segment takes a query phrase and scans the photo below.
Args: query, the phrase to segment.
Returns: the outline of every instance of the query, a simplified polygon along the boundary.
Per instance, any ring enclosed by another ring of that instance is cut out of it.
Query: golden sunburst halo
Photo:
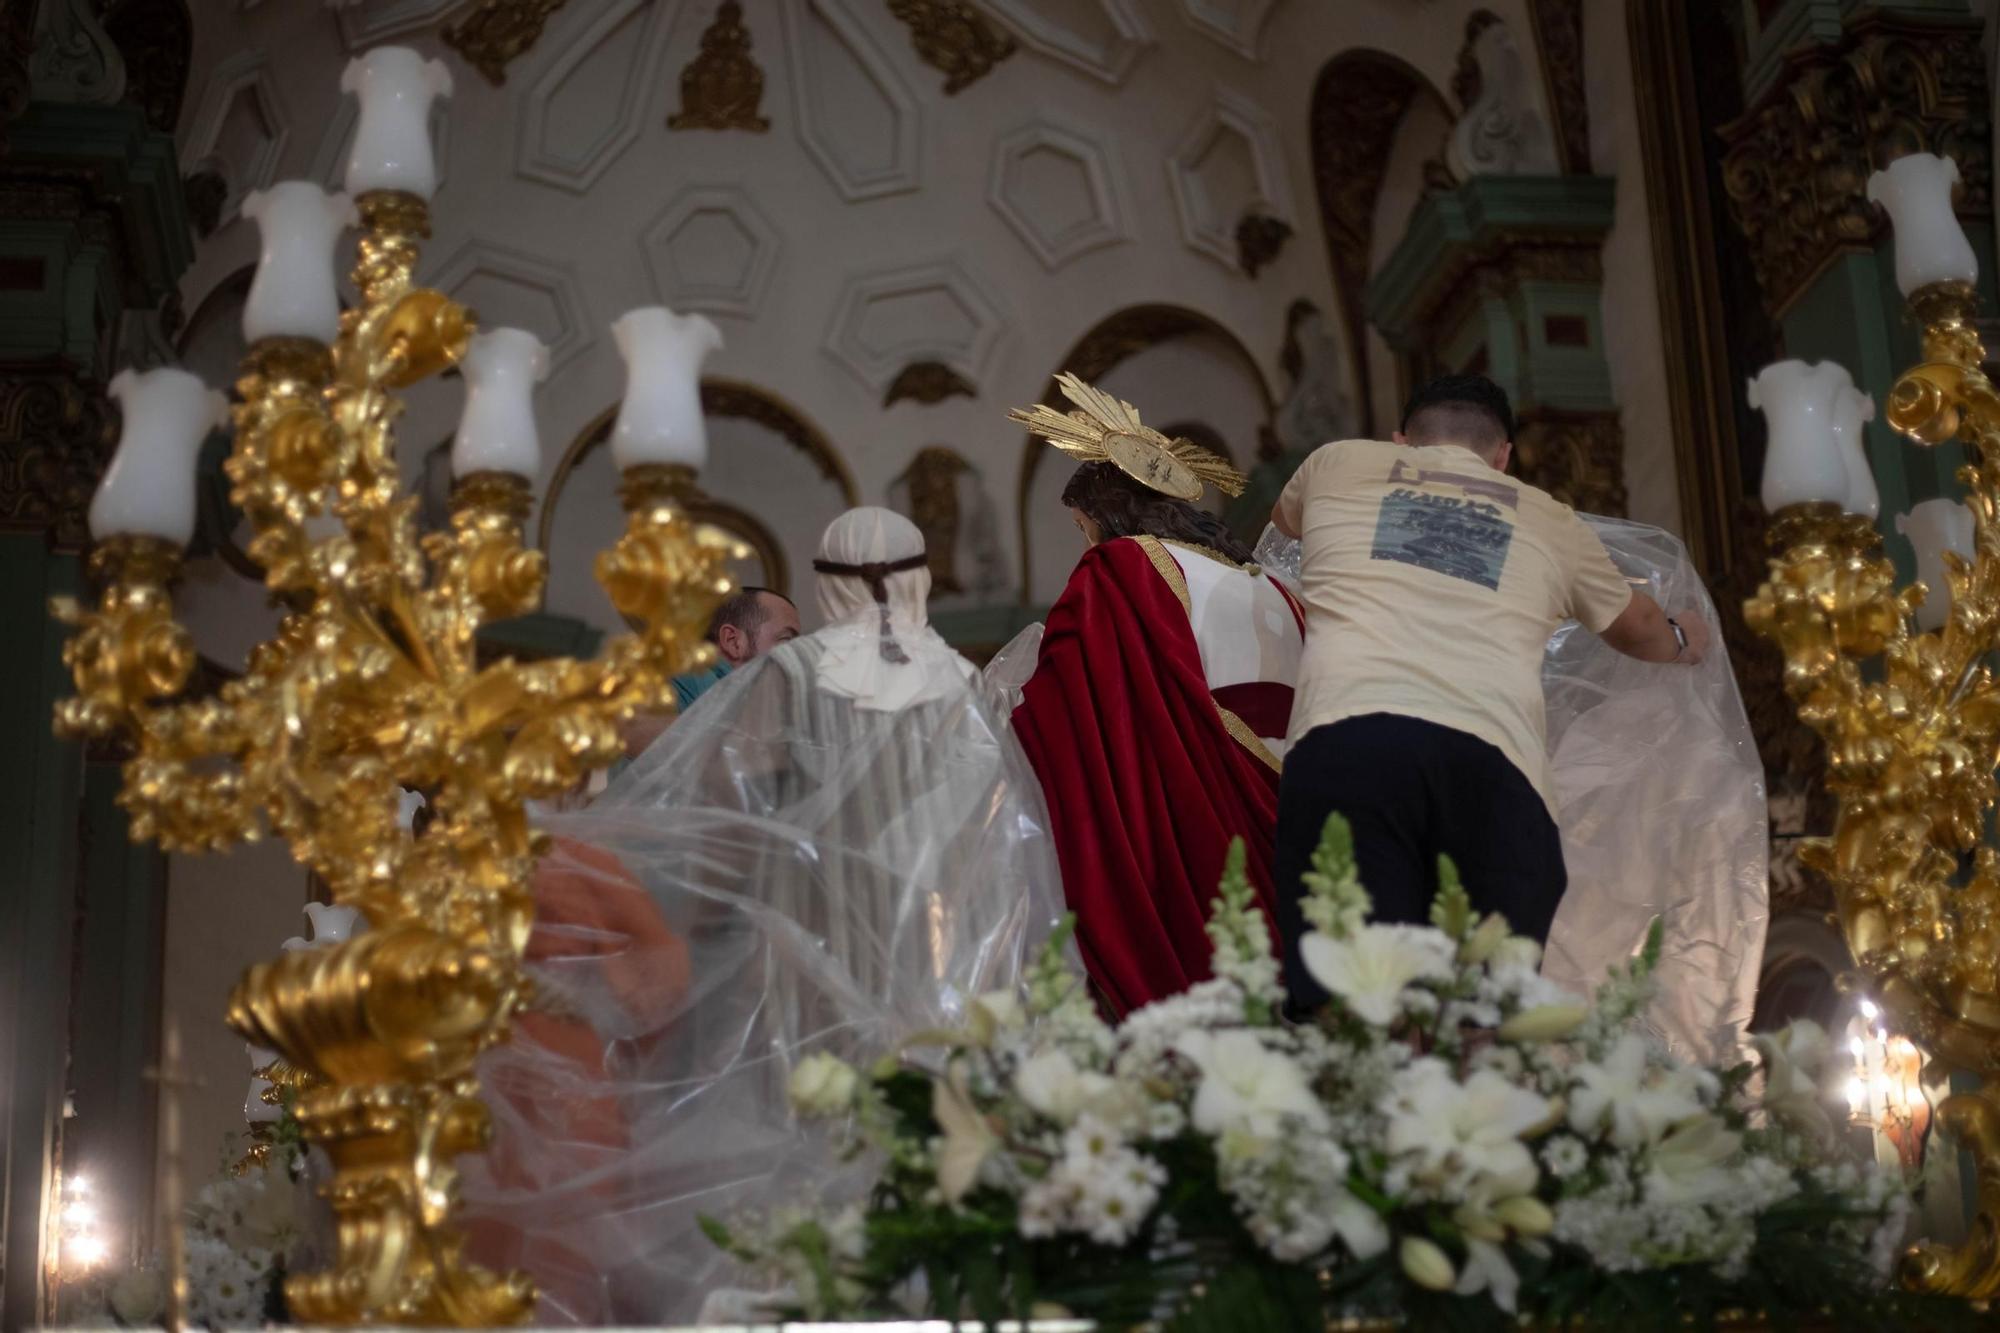
[[[1023,424],[1063,453],[1086,462],[1106,461],[1149,488],[1176,499],[1193,502],[1200,498],[1206,483],[1231,496],[1241,495],[1246,483],[1244,476],[1222,458],[1184,438],[1169,438],[1142,422],[1135,407],[1064,372],[1055,381],[1076,410],[1065,413],[1041,404],[1011,411],[1008,418]]]

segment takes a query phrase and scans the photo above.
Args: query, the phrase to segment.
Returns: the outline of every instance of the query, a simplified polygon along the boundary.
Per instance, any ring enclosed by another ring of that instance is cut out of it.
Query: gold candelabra
[[[1794,503],[1775,514],[1770,579],[1745,606],[1750,626],[1777,642],[1785,657],[1785,685],[1800,715],[1826,742],[1828,788],[1839,803],[1835,832],[1808,847],[1804,858],[1832,884],[1838,919],[1858,968],[1892,1028],[1913,1038],[1931,1057],[1985,1080],[1980,1090],[1951,1095],[1938,1107],[1937,1122],[1969,1148],[1978,1164],[1978,1204],[1971,1234],[1961,1247],[1919,1243],[1905,1258],[1903,1280],[1919,1289],[1985,1300],[2000,1295],[2000,927],[2000,860],[1988,832],[2000,746],[2000,684],[1988,662],[2000,639],[2000,396],[1981,368],[1986,356],[1973,323],[1977,302],[1971,282],[1931,282],[1910,293],[1909,311],[1924,327],[1922,363],[1902,375],[1888,400],[1886,417],[1898,431],[1927,446],[1958,438],[1975,449],[1978,460],[1959,470],[1975,524],[1974,559],[1945,555],[1952,607],[1941,629],[1918,633],[1911,620],[1925,596],[1922,586],[1901,590],[1873,523],[1830,502]]]
[[[561,794],[622,753],[618,726],[638,709],[668,706],[667,677],[705,662],[702,629],[729,584],[723,569],[734,543],[680,514],[693,471],[656,462],[625,469],[626,530],[596,568],[616,607],[643,630],[608,641],[597,659],[478,663],[474,639],[482,624],[532,611],[541,603],[546,559],[521,541],[531,499],[526,478],[490,470],[462,477],[453,493],[450,530],[418,536],[415,498],[401,491],[392,443],[400,390],[454,364],[465,351],[473,320],[460,305],[412,281],[429,207],[417,194],[377,189],[360,195],[359,305],[343,314],[333,343],[279,336],[254,342],[242,365],[229,474],[233,497],[256,531],[250,550],[288,615],[238,679],[210,698],[178,699],[193,666],[192,642],[171,611],[179,548],[156,536],[106,538],[91,557],[102,592],[94,609],[58,603],[55,614],[77,628],[64,653],[79,693],[58,705],[57,728],[68,737],[123,737],[132,747],[121,798],[137,835],[183,853],[218,850],[274,832],[369,924],[365,934],[253,967],[234,990],[227,1019],[245,1039],[279,1052],[294,1079],[301,1132],[328,1153],[338,1249],[332,1268],[287,1279],[290,1313],[299,1323],[498,1324],[524,1321],[534,1305],[531,1283],[469,1264],[454,1224],[457,1155],[481,1149],[490,1130],[473,1067],[530,993],[521,962],[534,914],[529,878],[543,840],[528,824],[524,803]],[[399,820],[399,788],[424,792],[436,818],[416,837]]]

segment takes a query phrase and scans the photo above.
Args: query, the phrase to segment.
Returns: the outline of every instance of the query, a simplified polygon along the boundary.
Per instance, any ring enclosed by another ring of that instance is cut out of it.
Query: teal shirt
[[[678,711],[683,712],[700,696],[728,675],[732,668],[726,660],[718,660],[716,665],[704,671],[694,672],[671,678],[669,683],[673,691]],[[630,765],[633,760],[629,757],[613,763],[607,771],[610,779],[617,779]]]
[[[699,697],[727,676],[732,668],[726,660],[718,660],[714,666],[703,671],[689,673],[672,678],[670,682],[678,709],[683,712]]]

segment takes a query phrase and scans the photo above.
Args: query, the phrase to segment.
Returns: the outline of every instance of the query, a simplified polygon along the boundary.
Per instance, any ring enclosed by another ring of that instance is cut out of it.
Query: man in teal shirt
[[[718,660],[711,668],[674,677],[671,682],[679,711],[685,711],[693,702],[735,668],[800,635],[802,626],[796,607],[788,598],[768,588],[746,587],[731,595],[716,609],[706,637],[718,650]]]
[[[718,662],[706,669],[674,677],[670,682],[677,706],[675,716],[686,711],[698,698],[737,667],[801,635],[801,622],[796,606],[782,594],[767,588],[745,587],[724,600],[713,615],[706,639],[717,648]],[[612,768],[614,775],[655,740],[672,721],[673,714],[641,714],[628,724],[625,734],[628,758]]]

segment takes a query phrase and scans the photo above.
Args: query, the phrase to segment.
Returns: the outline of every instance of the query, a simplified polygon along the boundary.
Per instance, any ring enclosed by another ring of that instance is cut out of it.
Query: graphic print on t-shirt
[[[1473,499],[1435,495],[1400,487],[1386,495],[1380,505],[1370,558],[1409,564],[1497,591],[1514,530],[1498,505]]]

